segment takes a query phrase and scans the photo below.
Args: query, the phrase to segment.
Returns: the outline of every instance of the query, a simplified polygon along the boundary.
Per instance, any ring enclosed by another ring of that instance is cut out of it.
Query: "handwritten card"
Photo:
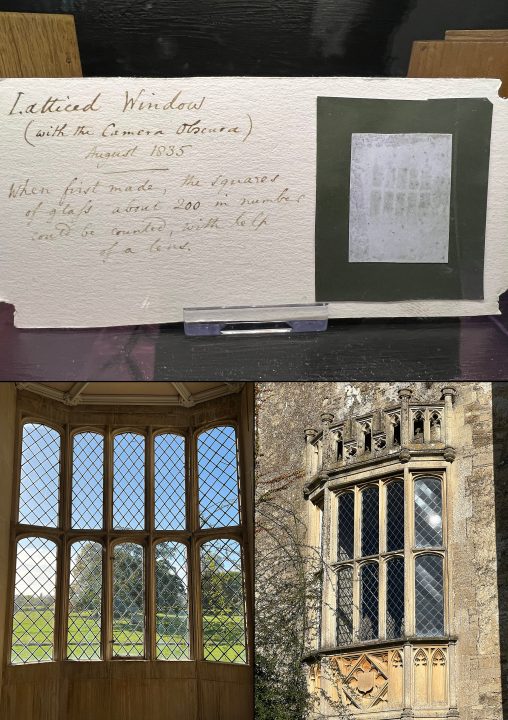
[[[446,263],[448,259],[452,154],[452,135],[424,133],[352,133],[351,153],[349,236],[349,262],[441,263]]]
[[[0,190],[2,229],[0,240],[0,300],[14,304],[17,327],[85,327],[181,321],[183,307],[200,306],[305,303],[314,302],[316,157],[316,99],[321,93],[366,98],[490,97],[495,107],[497,144],[507,128],[505,103],[497,97],[498,81],[460,80],[326,78],[191,78],[185,79],[82,78],[76,79],[8,79],[0,82],[1,151]],[[507,162],[500,157],[491,165],[494,179],[487,235],[486,292],[484,302],[409,301],[392,304],[359,302],[331,303],[331,315],[344,317],[496,313],[497,296],[508,284],[505,242],[508,204],[500,205]],[[437,253],[444,252],[440,236]]]

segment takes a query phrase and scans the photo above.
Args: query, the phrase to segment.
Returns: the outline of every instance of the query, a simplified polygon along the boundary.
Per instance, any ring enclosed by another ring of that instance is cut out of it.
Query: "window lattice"
[[[47,661],[53,658],[55,612],[56,573],[56,544],[51,540],[33,537],[19,539],[17,546],[16,573],[15,581],[11,660],[13,664]]]
[[[441,480],[437,478],[428,477],[415,480],[415,543],[416,547],[440,547],[442,544],[442,512],[441,489]]]
[[[391,482],[387,487],[387,519],[386,523],[387,527],[386,531],[387,537],[387,551],[395,551],[404,549],[404,481]]]
[[[400,638],[404,636],[404,610],[405,596],[404,575],[405,577],[404,559],[400,557],[396,557],[390,559],[387,563],[387,586],[386,609],[386,634],[387,638]]]
[[[370,487],[361,492],[362,502],[362,526],[361,547],[362,557],[373,555],[379,553],[379,509],[378,500],[379,492],[377,487]]]
[[[113,450],[113,524],[115,528],[128,529],[144,529],[145,486],[145,440],[143,435],[132,433],[123,433],[115,436]]]
[[[354,494],[350,492],[339,495],[338,501],[338,560],[352,559],[354,555]]]
[[[429,554],[417,556],[415,560],[415,594],[416,616],[416,634],[424,636],[440,636],[444,634],[444,610],[443,587],[443,559],[440,555]]]
[[[183,660],[190,658],[189,620],[188,613],[188,591],[187,548],[182,543],[174,542],[159,542],[155,548],[156,606],[156,642],[158,659]]]
[[[23,428],[19,505],[19,522],[29,525],[37,525],[51,527],[58,527],[60,456],[60,434],[52,428],[38,423],[26,423]]]
[[[122,543],[114,546],[113,559],[113,652],[114,656],[130,657],[134,656],[143,657],[144,653],[144,559],[143,546],[133,543]]]
[[[359,640],[369,640],[378,638],[379,628],[379,619],[378,615],[379,597],[379,588],[378,567],[377,563],[371,562],[361,566],[360,571],[360,613]]]
[[[101,434],[89,432],[74,434],[73,441],[72,497],[72,527],[78,529],[100,529],[103,525],[103,488],[104,440]]]
[[[75,660],[96,660],[101,658],[101,620],[102,598],[102,547],[100,543],[88,541],[80,541],[72,544],[71,549],[71,558],[69,592],[68,634],[67,641],[67,658]]]
[[[61,443],[63,433],[41,423],[30,422],[22,426],[18,519],[15,526],[16,560],[10,658],[14,664],[56,660],[86,661],[116,658],[136,658],[181,661],[202,658],[213,661],[245,663],[247,659],[242,550],[244,529],[241,523],[236,431],[232,427],[218,426],[198,434],[197,446],[187,446],[184,436],[140,426],[139,431],[97,427],[96,432],[88,427],[72,432],[70,443]],[[221,528],[203,543],[202,527]],[[60,618],[66,630],[63,637],[55,632],[55,617]],[[188,471],[198,467],[199,490]],[[112,473],[105,471],[107,458],[112,460]],[[197,591],[191,597],[190,586]]]
[[[201,548],[201,580],[203,627],[204,659],[246,663],[246,643],[244,613],[244,597],[242,573],[241,547],[237,541],[228,539],[214,539],[203,544]]]
[[[337,577],[337,644],[344,644],[352,642],[353,638],[353,571],[351,567],[346,567],[339,570]]]
[[[198,440],[199,507],[200,525],[205,528],[214,528],[240,524],[239,508],[239,497],[237,457],[236,433],[233,427],[215,427],[200,434]]]
[[[155,525],[156,529],[169,530],[184,529],[186,525],[185,502],[185,439],[179,435],[164,433],[156,436],[154,440],[155,506]]]

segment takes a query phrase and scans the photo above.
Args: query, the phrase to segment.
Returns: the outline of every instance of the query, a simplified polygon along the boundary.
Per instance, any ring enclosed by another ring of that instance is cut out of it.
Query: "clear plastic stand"
[[[191,336],[276,334],[285,334],[303,332],[319,332],[327,329],[328,321],[328,303],[313,303],[304,305],[294,304],[271,306],[250,306],[194,308],[184,308],[183,312],[184,328],[185,334]]]

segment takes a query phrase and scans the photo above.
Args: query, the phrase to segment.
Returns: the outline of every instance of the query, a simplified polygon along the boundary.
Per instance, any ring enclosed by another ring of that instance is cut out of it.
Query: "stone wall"
[[[262,507],[261,499],[269,495],[281,509],[292,507],[304,526],[308,521],[308,504],[303,497],[305,478],[305,430],[309,428],[321,429],[320,417],[323,412],[332,413],[336,422],[351,415],[360,416],[398,403],[398,389],[410,387],[413,401],[424,403],[441,402],[441,387],[452,384],[457,390],[453,408],[453,444],[457,451],[456,459],[448,468],[448,550],[450,593],[450,634],[458,635],[456,684],[459,713],[464,720],[502,720],[498,593],[492,417],[492,389],[489,383],[260,383],[256,389],[257,428],[256,485],[258,508]],[[284,523],[285,513],[281,510],[279,524],[268,533],[259,521],[256,539],[256,557],[263,558],[263,548],[276,544],[276,535],[285,536]],[[274,598],[279,595],[276,585],[281,574],[272,575]],[[498,527],[498,541],[503,548],[504,529]],[[508,623],[508,612],[503,607],[501,612],[505,627]],[[507,493],[502,495],[508,507]],[[508,414],[508,392],[505,406]],[[290,572],[285,563],[284,573]]]

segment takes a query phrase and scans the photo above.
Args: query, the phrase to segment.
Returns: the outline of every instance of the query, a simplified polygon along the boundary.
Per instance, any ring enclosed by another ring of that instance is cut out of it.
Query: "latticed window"
[[[381,639],[398,639],[408,636],[432,637],[443,636],[445,631],[444,592],[444,574],[445,552],[443,534],[443,476],[423,473],[409,473],[408,478],[396,477],[360,484],[338,492],[335,496],[336,508],[335,512],[337,545],[334,565],[336,574],[336,645],[347,645],[354,642]]]
[[[244,564],[245,527],[240,477],[237,431],[231,424],[209,427],[197,432],[174,432],[166,429],[93,427],[51,427],[43,422],[26,421],[21,428],[19,480],[14,537],[14,587],[11,620],[11,663],[16,664],[55,660],[94,660],[120,658],[171,660],[202,660],[247,663]]]

